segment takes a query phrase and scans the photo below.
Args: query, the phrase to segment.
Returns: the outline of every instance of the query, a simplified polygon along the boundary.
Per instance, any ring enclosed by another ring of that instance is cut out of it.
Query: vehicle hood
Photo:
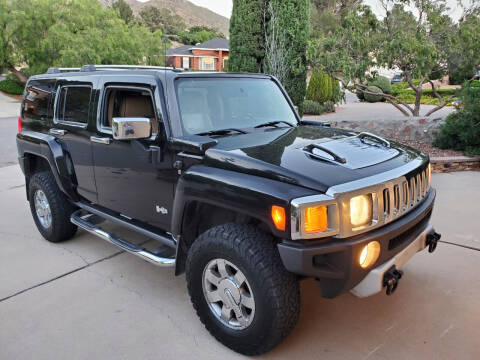
[[[401,166],[415,159],[427,160],[426,156],[415,150],[397,143],[391,142],[389,147],[381,142],[358,138],[357,133],[338,129],[312,125],[303,125],[293,128],[259,129],[252,133],[227,136],[216,138],[217,144],[206,151],[204,159],[205,165],[272,179],[297,185],[324,192],[330,187],[387,171]]]

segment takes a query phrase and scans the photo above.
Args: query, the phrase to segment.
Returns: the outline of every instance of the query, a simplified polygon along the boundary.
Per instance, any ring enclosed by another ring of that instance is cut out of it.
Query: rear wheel
[[[226,224],[208,230],[195,241],[188,253],[186,268],[188,287],[192,302],[200,319],[215,338],[233,350],[246,355],[259,355],[270,350],[283,340],[291,331],[298,320],[300,303],[299,285],[296,276],[286,271],[282,263],[272,237],[253,227],[241,224]]]
[[[69,202],[65,196],[60,190],[52,173],[48,171],[35,173],[31,178],[29,185],[29,190],[30,208],[37,228],[44,238],[51,242],[59,242],[69,239],[76,233],[77,227],[70,222],[70,216],[76,209],[74,205]]]

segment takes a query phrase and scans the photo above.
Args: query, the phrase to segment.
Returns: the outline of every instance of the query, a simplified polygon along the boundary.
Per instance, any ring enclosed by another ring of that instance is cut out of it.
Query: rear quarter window
[[[50,111],[50,103],[51,105],[54,89],[55,81],[49,80],[32,80],[28,82],[25,93],[22,106],[22,114],[24,119],[45,122],[52,117],[52,111]]]
[[[87,124],[92,90],[90,86],[67,86],[61,88],[57,101],[56,112],[56,121],[63,122],[81,124]]]

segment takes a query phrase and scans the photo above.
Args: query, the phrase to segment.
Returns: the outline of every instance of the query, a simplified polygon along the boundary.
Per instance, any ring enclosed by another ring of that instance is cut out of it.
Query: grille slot
[[[400,210],[400,190],[399,185],[394,185],[393,192],[393,211],[394,215],[397,215]]]
[[[390,214],[390,194],[389,189],[384,189],[383,192],[383,209],[385,217],[388,217]]]

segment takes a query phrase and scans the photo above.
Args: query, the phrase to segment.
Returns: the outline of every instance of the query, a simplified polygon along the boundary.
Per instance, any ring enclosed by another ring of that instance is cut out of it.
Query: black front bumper
[[[355,287],[368,273],[374,267],[383,264],[405,248],[423,232],[429,223],[436,195],[436,191],[432,188],[425,199],[414,209],[407,214],[391,223],[370,232],[344,239],[331,238],[301,243],[293,241],[286,241],[278,244],[279,252],[283,263],[288,271],[304,276],[314,277],[320,280],[322,295],[327,298],[332,298]],[[375,264],[368,269],[363,269],[357,264],[362,249],[369,241],[377,240],[381,246],[381,253]]]

